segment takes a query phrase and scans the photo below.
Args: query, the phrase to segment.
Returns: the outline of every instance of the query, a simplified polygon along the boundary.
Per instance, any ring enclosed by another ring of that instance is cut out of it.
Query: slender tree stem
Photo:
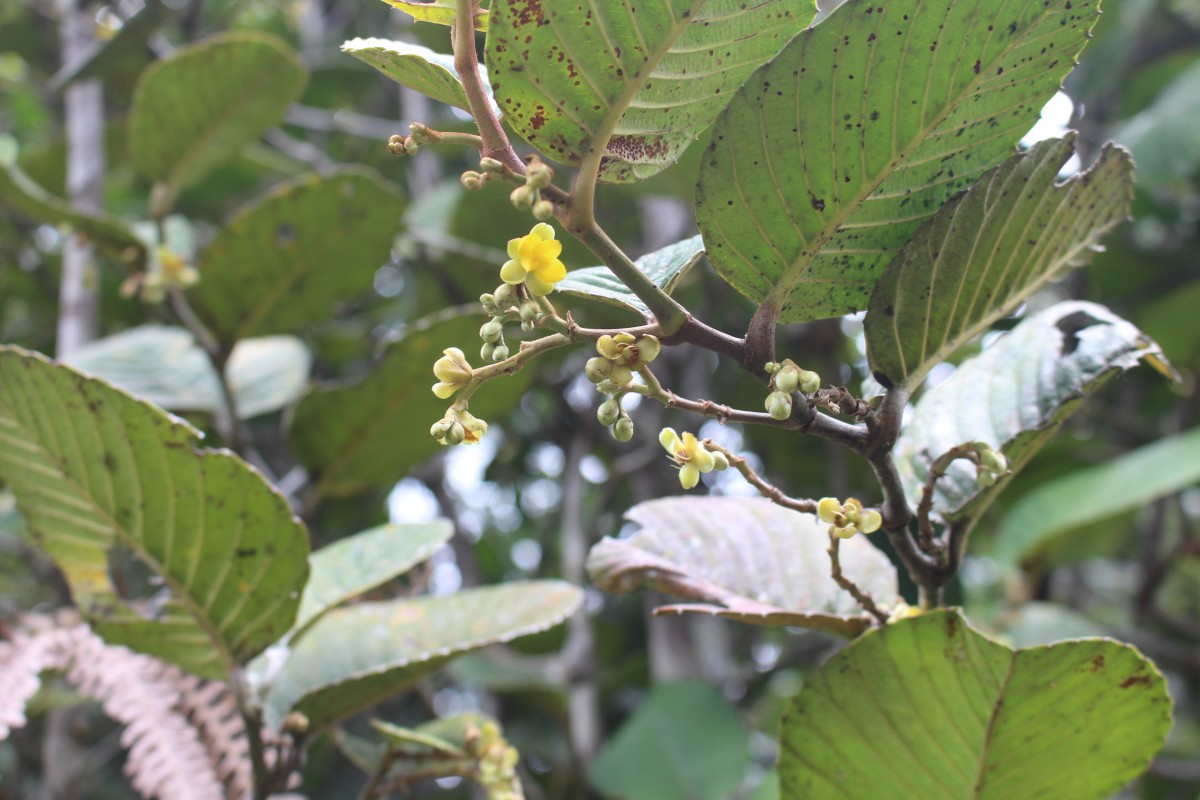
[[[862,589],[852,580],[844,575],[840,562],[840,547],[841,539],[830,531],[828,535],[829,539],[829,546],[827,551],[831,561],[831,576],[837,585],[850,594],[861,607],[870,614],[882,625],[888,623],[888,614],[877,606],[869,592]]]
[[[817,509],[817,502],[810,499],[801,499],[790,497],[777,487],[764,479],[750,466],[746,459],[715,443],[710,439],[704,439],[703,444],[708,451],[723,453],[731,466],[735,469],[765,498],[782,507],[804,513],[815,513]]]

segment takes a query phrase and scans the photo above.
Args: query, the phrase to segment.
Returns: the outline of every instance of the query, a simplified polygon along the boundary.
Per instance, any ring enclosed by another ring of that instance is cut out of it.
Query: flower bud
[[[478,172],[470,171],[465,171],[460,176],[460,181],[463,187],[469,191],[477,191],[482,188],[483,184],[482,176]]]
[[[713,458],[713,469],[717,471],[722,471],[729,468],[730,464],[726,455],[722,452],[713,450],[715,451],[710,451]]]
[[[395,134],[389,137],[387,144],[388,151],[393,155],[400,156],[405,154],[405,137],[399,134]]]
[[[526,185],[535,189],[543,189],[549,186],[553,178],[553,170],[549,166],[539,159],[535,157],[528,165],[526,177]]]
[[[602,356],[597,356],[588,360],[585,365],[585,376],[593,383],[598,384],[602,381],[607,380],[612,371],[613,367],[612,363]]]
[[[431,144],[440,141],[441,137],[422,123],[418,122],[412,122],[409,127],[411,134],[410,138],[416,142],[422,144]]]
[[[411,156],[415,156],[419,151],[420,147],[418,142],[413,137],[409,137],[404,142],[404,154]]]
[[[996,474],[991,471],[981,467],[976,469],[976,481],[983,487],[992,487],[997,481]]]
[[[452,420],[444,418],[431,425],[430,434],[435,440],[440,440],[444,439],[452,424],[454,424]]]
[[[495,319],[492,319],[482,325],[479,331],[480,338],[485,342],[494,343],[498,342],[502,336],[503,330],[503,326],[501,322]]]
[[[801,391],[807,395],[815,394],[820,388],[821,380],[819,374],[806,370],[799,370],[799,387]]]
[[[495,347],[492,356],[492,361],[497,362],[502,361],[508,358],[510,353],[509,348],[502,343]]]
[[[522,322],[534,323],[543,312],[537,301],[531,299],[522,303],[519,308],[519,314]]]
[[[493,296],[495,304],[502,310],[506,310],[519,302],[519,298],[516,289],[511,285],[506,283],[500,285],[495,291]]]
[[[797,390],[799,379],[799,370],[794,367],[789,366],[783,368],[776,372],[774,379],[774,384],[777,391],[789,394]]]
[[[767,362],[764,366],[764,371],[768,374],[774,374],[778,372],[781,367],[779,363],[771,361],[773,362]]]
[[[616,421],[611,430],[612,435],[614,439],[620,442],[627,442],[631,440],[634,432],[634,426],[632,420],[627,416],[623,416]]]
[[[484,342],[480,350],[480,356],[481,360],[487,362],[493,359],[496,346],[489,342]]]
[[[622,408],[619,400],[615,398],[610,398],[599,405],[597,412],[597,418],[600,423],[606,427],[614,425],[617,422],[621,415]]]
[[[441,441],[444,444],[451,446],[461,444],[467,435],[464,427],[459,421],[454,421],[450,425]]]
[[[532,205],[532,214],[534,218],[540,221],[547,221],[554,217],[554,207],[553,203],[547,200],[539,200]]]
[[[781,421],[786,420],[792,415],[792,400],[790,395],[781,391],[774,391],[769,394],[765,402],[765,406],[768,413],[772,418]]]
[[[531,208],[536,198],[536,191],[528,186],[519,186],[510,193],[510,201],[514,207],[520,210],[525,210]]]
[[[979,449],[980,462],[982,466],[993,473],[1002,474],[1008,471],[1009,467],[1007,458],[1000,452],[989,447]]]
[[[503,174],[504,170],[503,164],[495,158],[485,157],[480,160],[479,164],[480,168],[483,172],[499,176]]]

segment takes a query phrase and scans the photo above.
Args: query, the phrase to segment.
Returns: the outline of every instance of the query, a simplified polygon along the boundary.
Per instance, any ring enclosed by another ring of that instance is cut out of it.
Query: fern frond
[[[64,669],[70,660],[71,629],[61,627],[53,617],[29,617],[15,630],[12,640],[0,643],[0,740],[6,739],[11,731],[26,724],[25,708],[28,702],[37,692],[41,684],[41,672]]]
[[[245,734],[245,727],[234,696],[228,685],[217,681],[206,681],[179,671],[178,685],[180,711],[185,714],[197,731],[220,780],[223,784],[229,800],[249,800],[252,796],[252,774],[248,741]]]

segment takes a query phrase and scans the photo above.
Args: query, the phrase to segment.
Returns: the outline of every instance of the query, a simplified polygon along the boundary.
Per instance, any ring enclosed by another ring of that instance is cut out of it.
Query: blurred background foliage
[[[1103,302],[1156,338],[1183,377],[1175,386],[1146,369],[1121,377],[1076,415],[987,515],[952,594],[977,624],[1021,646],[1086,635],[1112,635],[1141,647],[1167,674],[1176,704],[1176,723],[1161,758],[1126,796],[1152,799],[1195,798],[1200,790],[1200,444],[1195,384],[1200,358],[1200,7],[1198,0],[1108,0],[1093,41],[1031,138],[1077,128],[1084,165],[1112,138],[1132,149],[1139,167],[1134,219],[1107,238],[1107,252],[1029,306],[1075,297]],[[84,4],[101,54],[88,67],[104,84],[105,124],[92,133],[106,142],[105,210],[132,222],[147,220],[150,186],[131,166],[124,124],[139,75],[156,57],[220,31],[269,32],[292,45],[311,75],[282,125],[182,192],[175,212],[195,242],[207,242],[223,219],[263,191],[294,177],[347,164],[374,169],[408,201],[389,257],[354,297],[301,331],[312,383],[361,381],[397,337],[427,315],[472,301],[495,286],[505,243],[530,225],[498,185],[470,195],[459,186],[459,172],[477,166],[468,150],[426,147],[414,158],[393,159],[383,144],[416,120],[442,130],[468,130],[466,115],[403,89],[339,49],[344,39],[379,35],[449,52],[448,29],[418,24],[376,0],[125,0]],[[586,617],[528,641],[468,656],[375,714],[403,725],[470,709],[495,714],[521,753],[529,798],[769,798],[777,710],[841,644],[820,634],[752,628],[709,618],[649,618],[652,596],[611,597],[590,588]],[[403,426],[370,478],[305,510],[315,545],[385,522],[451,518],[458,534],[410,584],[381,590],[446,592],[523,577],[562,577],[584,584],[583,559],[591,542],[624,531],[623,511],[638,502],[680,491],[655,438],[662,424],[695,430],[698,420],[628,399],[638,430],[631,444],[616,444],[594,418],[595,393],[581,374],[586,348],[547,357],[510,387],[490,383],[489,433],[482,445],[429,456],[427,402]],[[58,6],[50,0],[8,0],[0,5],[0,149],[47,192],[65,195],[62,87],[75,76],[61,62]],[[0,341],[54,353],[61,230],[0,206]],[[674,168],[639,184],[601,187],[597,213],[608,232],[635,257],[696,233],[691,203],[702,140]],[[766,476],[798,495],[868,496],[874,484],[866,465],[831,444],[704,422],[698,432],[751,455]],[[781,329],[781,350],[834,383],[858,389],[867,372],[859,318],[852,316]],[[0,591],[4,614],[61,604],[65,594],[52,569],[25,544],[11,497],[0,488]],[[129,798],[113,724],[68,692],[45,691],[37,701],[41,712],[75,708],[70,738],[89,757],[90,776],[76,787],[78,798]],[[657,372],[682,394],[754,409],[762,403],[762,387],[706,352],[666,350]],[[312,748],[302,791],[312,798],[351,797],[362,781],[354,756],[378,736],[361,720]],[[47,712],[0,747],[0,797],[34,797],[56,761],[44,747],[52,733]],[[247,422],[264,460],[282,477],[294,473],[306,419],[293,394]],[[102,337],[145,324],[177,324],[167,308],[120,295],[126,267],[102,257],[95,279],[101,291]],[[698,316],[731,333],[745,330],[752,306],[704,268],[693,271],[675,295]],[[457,343],[472,356],[476,319],[437,324],[426,354],[406,359],[408,380],[429,383],[430,354]],[[570,306],[576,321],[593,326],[637,324],[626,312],[577,300]],[[415,797],[470,797],[469,789],[452,779],[413,787]],[[710,493],[746,494],[750,491],[732,471],[704,476]],[[568,241],[563,258],[570,268],[594,264],[584,248]],[[219,441],[212,420],[199,410],[186,415]],[[931,386],[954,372],[948,363],[929,377]],[[163,119],[161,136],[172,139],[172,119]]]

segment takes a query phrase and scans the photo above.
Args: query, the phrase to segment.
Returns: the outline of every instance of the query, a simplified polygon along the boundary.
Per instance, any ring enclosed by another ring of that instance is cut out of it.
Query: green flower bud
[[[988,470],[994,473],[1002,474],[1008,471],[1009,467],[1007,458],[1001,453],[989,447],[978,449],[981,465]]]
[[[715,451],[710,451],[713,459],[713,469],[717,471],[722,471],[729,468],[730,464],[726,455],[722,452],[713,450]]]
[[[533,323],[541,316],[542,310],[537,301],[531,299],[526,301],[520,305],[519,310],[520,319],[524,322]]]
[[[465,171],[460,176],[460,181],[463,187],[469,191],[477,191],[483,187],[483,176],[476,172],[472,171]]]
[[[802,392],[808,395],[814,394],[820,389],[821,381],[819,374],[806,370],[799,370],[799,387]]]
[[[414,138],[410,137],[404,141],[404,151],[406,155],[415,156],[419,151],[420,147],[418,142]]]
[[[419,122],[415,122],[410,124],[411,139],[420,144],[432,144],[441,140],[440,136],[433,132],[425,125]]]
[[[526,178],[526,185],[535,189],[543,189],[549,186],[553,178],[553,169],[539,159],[535,158],[529,163]]]
[[[620,417],[622,410],[620,402],[617,398],[610,398],[599,405],[597,412],[597,418],[600,423],[606,427],[614,425]]]
[[[528,186],[519,186],[510,193],[510,201],[514,207],[520,210],[527,210],[532,206],[536,198],[536,191]]]
[[[789,366],[783,368],[776,372],[774,379],[774,384],[777,391],[789,394],[797,390],[799,379],[799,370],[794,367]]]
[[[436,440],[440,440],[444,439],[454,421],[443,418],[431,426],[430,435]]]
[[[493,344],[499,341],[503,332],[503,326],[501,322],[495,319],[487,321],[480,329],[479,334],[482,340]]]
[[[611,429],[611,433],[614,439],[620,442],[627,442],[631,440],[634,432],[634,426],[632,420],[627,416],[623,416],[617,420]]]
[[[389,137],[387,144],[388,151],[393,155],[400,156],[405,154],[405,137],[399,134],[395,134]]]
[[[774,374],[778,372],[781,367],[779,363],[771,361],[773,362],[767,362],[764,366],[764,371],[768,374]]]
[[[768,413],[772,418],[781,421],[786,420],[792,415],[792,400],[790,395],[780,391],[770,392],[765,402],[765,406]]]
[[[585,365],[585,375],[593,384],[598,384],[603,381],[607,380],[613,369],[613,364],[601,355],[588,360]]]
[[[554,217],[554,207],[553,203],[547,200],[539,200],[532,205],[532,214],[534,218],[540,221],[547,221]]]
[[[496,347],[492,342],[484,342],[480,351],[480,359],[485,362],[493,360]]]
[[[997,482],[997,478],[994,473],[984,468],[977,468],[976,475],[977,482],[983,487],[991,487]]]
[[[506,310],[509,308],[518,304],[519,298],[516,290],[513,285],[505,284],[501,284],[495,291],[493,295],[495,304],[502,310]]]
[[[504,167],[501,162],[493,158],[487,157],[481,159],[479,164],[480,168],[483,172],[498,175],[502,175],[504,171]]]
[[[444,444],[453,446],[460,444],[464,441],[466,434],[464,427],[459,421],[453,421],[447,430],[444,437],[440,441]]]
[[[502,361],[508,358],[510,354],[509,348],[505,344],[500,344],[495,347],[492,356],[492,361],[497,362]]]

